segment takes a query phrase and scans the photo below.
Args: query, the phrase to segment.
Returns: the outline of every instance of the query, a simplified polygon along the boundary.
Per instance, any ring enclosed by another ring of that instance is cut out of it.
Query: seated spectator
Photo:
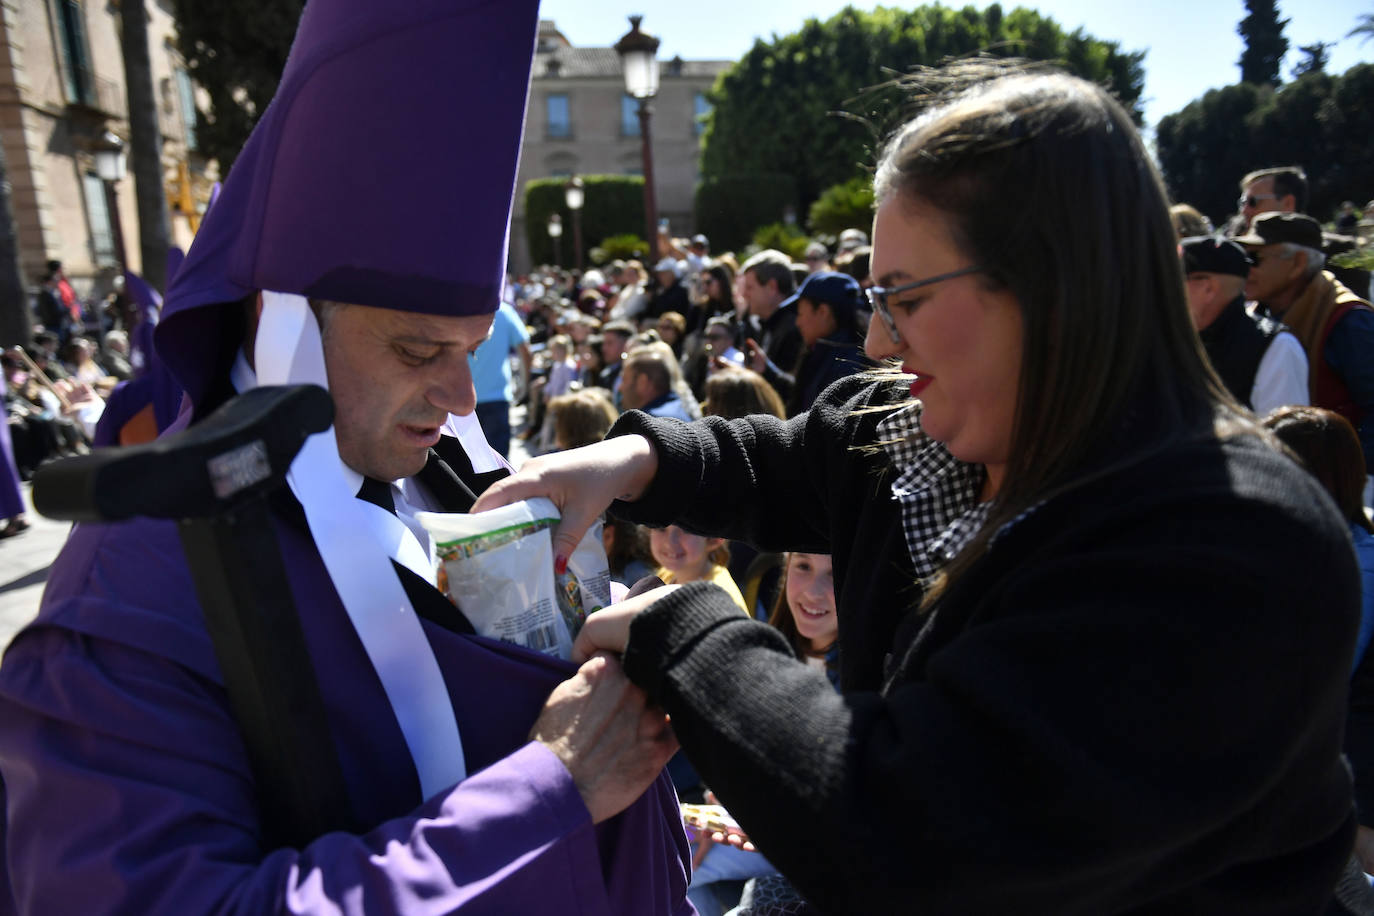
[[[607,555],[611,579],[631,587],[641,579],[654,573],[653,561],[649,549],[647,528],[606,513],[602,530],[603,546]]]
[[[794,416],[808,409],[822,391],[835,381],[874,366],[863,352],[864,330],[857,317],[862,292],[857,281],[846,274],[828,272],[814,274],[803,283],[797,294],[797,327],[802,336],[805,348],[800,362],[793,375],[792,389],[788,402],[788,416]]]
[[[647,308],[649,297],[646,287],[647,275],[643,265],[638,260],[631,260],[625,264],[621,272],[621,287],[606,303],[606,319],[612,321],[635,320]]]
[[[555,397],[568,393],[578,377],[578,366],[574,356],[572,338],[565,334],[560,334],[551,339],[549,343],[547,382],[544,387],[544,395],[546,402]]]
[[[702,413],[732,419],[757,414],[770,414],[781,419],[785,418],[785,406],[776,391],[759,374],[744,368],[724,368],[713,374],[706,384],[706,397]]]
[[[824,671],[834,687],[839,691],[838,648],[838,621],[836,617],[832,563],[830,554],[788,553],[783,579],[783,588],[769,620],[770,624],[783,632],[799,658]]]
[[[660,343],[640,345],[631,350],[625,359],[620,381],[620,403],[623,410],[638,409],[659,417],[671,417],[687,422],[695,418],[677,387],[681,379],[676,361],[667,345]]]
[[[607,392],[598,388],[585,388],[558,396],[550,401],[548,410],[554,434],[554,445],[557,450],[564,450],[600,442],[619,416]]]
[[[579,367],[579,381],[583,387],[596,386],[600,374],[605,365],[602,354],[602,337],[598,334],[591,334],[578,346],[577,359]]]
[[[645,317],[655,318],[669,311],[674,311],[682,315],[690,310],[690,303],[686,287],[682,283],[686,264],[667,256],[655,265],[654,273],[656,287],[643,313]]]
[[[812,554],[792,552],[787,557],[782,588],[768,622],[783,633],[800,659],[824,671],[835,689],[839,693],[838,650],[838,629],[831,558],[828,554]],[[774,894],[797,898],[796,892],[777,875],[776,869],[761,854],[714,842],[708,834],[699,839],[688,896],[702,916],[714,916],[739,901],[740,894],[724,882],[768,877],[772,882],[783,882],[782,886],[770,889]]]
[[[1185,275],[1185,291],[1190,311],[1212,366],[1235,399],[1261,415],[1279,406],[1308,404],[1308,362],[1301,343],[1285,325],[1265,315],[1248,311],[1243,294],[1251,264],[1243,248],[1233,241],[1209,236],[1186,237],[1180,244]]]
[[[96,347],[89,339],[82,337],[74,337],[67,344],[64,361],[73,379],[88,385],[99,395],[107,395],[120,380],[113,376],[96,360]]]
[[[1344,750],[1354,772],[1356,808],[1359,820],[1354,857],[1345,877],[1337,886],[1337,899],[1352,913],[1374,912],[1374,896],[1363,873],[1374,873],[1374,731],[1374,664],[1366,664],[1371,637],[1374,633],[1374,526],[1363,507],[1362,496],[1366,475],[1365,460],[1358,435],[1347,420],[1334,412],[1319,408],[1302,406],[1280,408],[1268,414],[1262,421],[1323,486],[1349,524],[1361,576],[1362,611],[1351,669],[1352,679]]]
[[[869,246],[869,240],[867,234],[862,229],[851,228],[843,230],[838,237],[837,254],[847,254]]]
[[[712,582],[722,588],[732,598],[742,611],[747,612],[742,595],[728,571],[729,552],[724,539],[696,535],[674,525],[659,529],[650,529],[649,537],[651,553],[659,568],[657,575],[667,584],[681,584],[698,581]]]
[[[675,356],[681,361],[686,328],[686,321],[684,315],[675,311],[668,311],[659,316],[655,328],[660,339],[672,349]]]
[[[723,368],[729,365],[744,366],[744,354],[737,346],[737,329],[731,319],[723,316],[717,316],[708,321],[705,338],[712,365]]]
[[[111,375],[122,381],[126,381],[133,377],[134,369],[130,359],[130,347],[128,335],[125,331],[117,329],[106,333],[103,340],[103,351],[101,355],[101,363]]]
[[[813,274],[832,269],[829,252],[825,245],[818,241],[813,241],[807,246],[804,257],[807,274]]]
[[[863,289],[873,285],[871,274],[871,247],[866,245],[846,252],[835,259],[835,270],[853,277]]]
[[[1171,220],[1177,235],[1180,240],[1187,238],[1212,235],[1215,230],[1210,220],[1193,206],[1185,203],[1172,205],[1169,211]]]

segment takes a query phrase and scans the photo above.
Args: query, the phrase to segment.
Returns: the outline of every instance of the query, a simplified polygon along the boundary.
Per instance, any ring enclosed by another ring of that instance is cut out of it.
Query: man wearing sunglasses
[[[1240,181],[1241,195],[1237,204],[1241,219],[1231,234],[1244,234],[1258,214],[1272,212],[1306,214],[1309,200],[1307,175],[1299,165],[1267,168],[1251,172]],[[1362,297],[1369,298],[1374,291],[1371,287],[1371,273],[1366,270],[1328,265],[1328,269],[1346,286]],[[1357,240],[1348,236],[1323,232],[1321,249],[1328,259],[1353,250],[1357,247]]]
[[[1205,236],[1186,238],[1180,242],[1188,306],[1211,363],[1234,397],[1260,415],[1280,406],[1308,404],[1308,361],[1300,341],[1282,324],[1266,316],[1246,311],[1244,291],[1251,263],[1244,249],[1234,241]]]
[[[1340,282],[1331,272],[1323,270],[1322,233],[1318,221],[1300,214],[1264,213],[1255,218],[1248,233],[1234,240],[1248,249],[1252,264],[1245,286],[1245,296],[1267,309],[1271,315],[1287,324],[1302,343],[1309,362],[1309,389],[1312,405],[1335,411],[1348,419],[1359,433],[1367,464],[1374,462],[1374,363],[1368,356],[1374,349],[1374,307]]]

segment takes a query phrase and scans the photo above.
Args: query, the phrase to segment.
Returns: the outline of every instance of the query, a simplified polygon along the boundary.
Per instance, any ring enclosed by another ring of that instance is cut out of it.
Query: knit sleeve
[[[616,501],[610,510],[619,517],[649,525],[677,524],[696,533],[748,541],[761,549],[830,552],[829,536],[831,516],[848,510],[837,502],[853,499],[853,489],[835,484],[855,475],[864,463],[855,447],[871,441],[877,414],[863,410],[888,395],[888,386],[858,375],[842,380],[822,394],[810,411],[786,421],[762,414],[729,421],[713,416],[688,424],[629,411],[613,426],[608,436],[639,434],[651,439],[658,457],[658,471],[649,489],[635,503]]]

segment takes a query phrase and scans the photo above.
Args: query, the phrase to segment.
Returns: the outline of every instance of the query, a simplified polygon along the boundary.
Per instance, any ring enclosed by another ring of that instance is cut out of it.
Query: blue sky
[[[1210,89],[1236,82],[1242,42],[1235,28],[1246,13],[1242,0],[1148,0],[1126,3],[1115,0],[1051,0],[1019,4],[1013,0],[1002,7],[1030,6],[1051,17],[1068,30],[1081,27],[1091,36],[1119,42],[1126,51],[1146,50],[1145,116],[1148,126]],[[749,3],[738,0],[691,0],[669,3],[658,0],[542,0],[540,18],[551,19],[575,45],[609,46],[628,30],[627,14],[644,13],[643,29],[661,38],[660,58],[679,55],[687,59],[738,59],[757,39],[794,32],[807,17],[825,19],[849,4],[824,0]],[[1374,0],[1288,0],[1280,5],[1281,15],[1291,20],[1285,30],[1291,49],[1283,67],[1284,79],[1300,56],[1295,48],[1320,40],[1338,42],[1330,52],[1329,72],[1338,73],[1357,63],[1374,61],[1374,39],[1345,38],[1361,13],[1374,13]],[[879,4],[856,2],[855,7],[870,9]]]

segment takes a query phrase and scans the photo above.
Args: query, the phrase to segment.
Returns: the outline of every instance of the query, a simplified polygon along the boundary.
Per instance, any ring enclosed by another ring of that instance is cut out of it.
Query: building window
[[[111,219],[107,206],[105,183],[95,173],[85,173],[83,177],[86,209],[94,263],[99,267],[113,266],[117,263]]]
[[[80,0],[57,0],[58,21],[61,33],[60,43],[67,98],[71,104],[95,105],[94,83],[84,17],[84,10]]]
[[[195,131],[198,119],[195,98],[194,85],[186,70],[178,67],[174,71],[176,79],[186,147],[190,151],[195,151],[197,147]]]
[[[627,94],[622,96],[621,113],[621,123],[620,132],[623,137],[639,137],[641,132],[638,114],[639,102]]]
[[[559,93],[548,95],[546,99],[546,133],[548,138],[570,138],[572,134],[569,105],[569,98],[567,94]]]
[[[711,107],[704,93],[697,91],[694,95],[694,107],[693,111],[694,129],[695,135],[700,136],[703,132],[705,128],[705,118],[711,111]]]

